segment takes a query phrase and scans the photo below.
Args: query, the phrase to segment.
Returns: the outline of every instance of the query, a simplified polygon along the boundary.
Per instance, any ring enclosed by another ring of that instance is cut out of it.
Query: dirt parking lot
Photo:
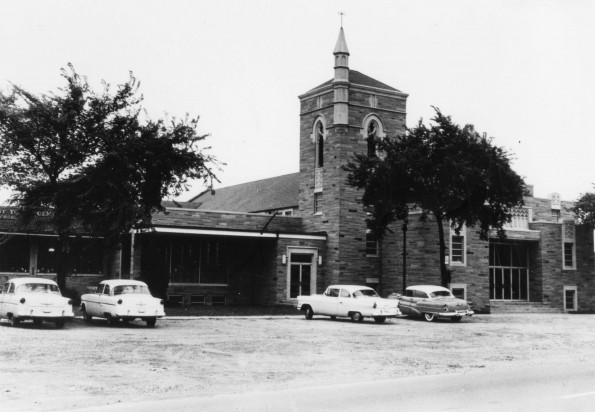
[[[595,352],[595,315],[477,315],[458,324],[445,321],[430,323],[408,318],[391,319],[384,324],[376,324],[370,320],[361,323],[317,317],[309,321],[300,316],[171,318],[159,320],[155,328],[147,328],[144,323],[134,322],[126,326],[110,327],[102,320],[96,318],[90,326],[78,318],[59,331],[51,323],[35,327],[31,322],[12,329],[4,319],[0,324],[0,404],[3,410],[68,410],[82,407],[171,398],[287,388],[382,379],[414,375],[459,373],[480,368],[498,368],[518,364],[540,364],[590,360]]]

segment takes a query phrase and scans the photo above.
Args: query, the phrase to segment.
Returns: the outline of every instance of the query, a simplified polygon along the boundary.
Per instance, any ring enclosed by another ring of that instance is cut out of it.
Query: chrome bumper
[[[466,316],[470,316],[474,315],[474,311],[470,310],[459,310],[461,311],[457,311],[443,312],[437,314],[440,316],[448,317],[459,316],[459,317]]]

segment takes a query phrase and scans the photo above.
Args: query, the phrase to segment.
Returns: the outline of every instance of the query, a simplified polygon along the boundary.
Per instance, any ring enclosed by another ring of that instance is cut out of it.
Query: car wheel
[[[19,326],[20,321],[19,319],[14,317],[13,315],[9,315],[9,323],[11,327],[15,327]]]
[[[424,317],[426,321],[431,322],[435,320],[435,314],[433,313],[424,313]]]
[[[56,320],[55,323],[56,328],[60,329],[64,327],[65,323],[66,322],[62,319],[58,320]]]
[[[311,307],[309,305],[305,310],[304,312],[305,318],[309,320],[313,318],[314,313]]]
[[[108,325],[113,326],[115,326],[117,323],[117,318],[116,318],[109,314],[107,314],[106,318]]]
[[[379,324],[384,323],[386,319],[386,317],[382,316],[376,316],[375,318],[374,316],[374,321]]]
[[[82,308],[82,312],[83,320],[86,322],[91,322],[92,318],[93,317],[86,312],[86,308],[84,305]]]
[[[451,321],[455,323],[457,323],[461,321],[462,317],[460,316],[453,316],[452,318],[451,316]]]
[[[146,320],[147,326],[150,327],[154,327],[156,324],[156,318],[150,318]]]
[[[363,317],[361,313],[359,312],[352,312],[350,317],[353,322],[363,322]]]

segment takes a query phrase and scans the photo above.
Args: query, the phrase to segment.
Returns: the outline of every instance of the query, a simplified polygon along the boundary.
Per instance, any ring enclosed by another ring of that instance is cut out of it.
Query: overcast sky
[[[555,1],[452,1],[444,0],[336,1],[224,0],[202,1],[105,1],[16,1],[0,0],[0,88],[6,90],[11,82],[37,94],[54,91],[61,86],[60,69],[70,63],[95,86],[103,79],[113,84],[126,81],[130,70],[140,80],[144,103],[151,117],[200,115],[199,132],[210,134],[211,152],[228,165],[218,174],[224,186],[295,172],[299,169],[299,102],[297,96],[333,77],[333,49],[341,26],[339,12],[344,12],[343,25],[350,54],[350,67],[409,94],[407,106],[407,126],[412,127],[421,119],[430,120],[435,105],[460,124],[470,123],[513,154],[515,170],[535,187],[535,195],[543,198],[556,191],[566,200],[574,200],[582,193],[595,190],[595,134],[592,127],[595,111],[595,0]],[[180,199],[185,200],[198,193],[198,188]]]

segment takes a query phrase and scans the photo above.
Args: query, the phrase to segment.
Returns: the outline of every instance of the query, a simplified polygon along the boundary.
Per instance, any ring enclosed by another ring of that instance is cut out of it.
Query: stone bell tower
[[[319,292],[327,285],[335,283],[369,284],[373,286],[379,282],[382,272],[378,247],[374,248],[375,241],[367,236],[366,215],[361,200],[362,193],[346,184],[347,173],[343,169],[356,153],[375,155],[374,141],[380,139],[395,138],[405,132],[406,101],[407,94],[354,70],[349,69],[349,52],[344,32],[341,27],[334,51],[334,78],[300,96],[300,174],[299,209],[308,230],[326,232],[328,239],[317,287]]]

